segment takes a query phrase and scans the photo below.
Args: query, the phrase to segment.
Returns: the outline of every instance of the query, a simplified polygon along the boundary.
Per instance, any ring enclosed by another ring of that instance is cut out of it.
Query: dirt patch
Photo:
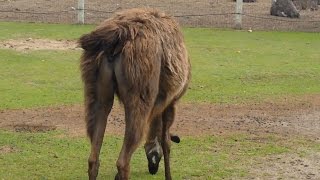
[[[297,179],[320,179],[320,153],[312,153],[311,155],[304,157],[300,157],[295,154],[284,154],[273,156],[268,156],[262,159],[260,159],[258,164],[254,164],[249,173],[250,175],[246,178],[255,179],[284,179],[288,180]],[[258,176],[260,178],[257,178],[257,174]]]
[[[19,151],[17,149],[11,146],[5,145],[3,146],[1,146],[0,149],[0,154],[4,154],[13,153]]]
[[[285,99],[278,103],[268,102],[257,104],[222,105],[202,104],[195,104],[181,103],[178,105],[177,116],[172,131],[183,136],[190,135],[194,136],[226,134],[237,132],[246,132],[252,134],[270,133],[274,134],[278,134],[282,136],[291,136],[295,135],[308,137],[314,140],[320,141],[320,95],[316,95],[297,100],[292,100]],[[65,130],[72,135],[81,136],[85,136],[84,111],[83,105],[75,105],[74,106],[58,107],[32,109],[16,110],[6,110],[0,111],[0,128],[10,129],[15,130],[16,125],[27,124],[38,125],[52,127],[59,129]],[[116,102],[108,119],[108,123],[106,132],[109,134],[123,134],[124,130],[124,113],[123,108]]]
[[[30,133],[39,132],[46,132],[56,130],[57,128],[56,126],[48,125],[41,125],[35,124],[37,125],[29,124],[16,124],[11,127],[14,131],[19,132],[32,132]]]
[[[56,40],[40,39],[36,39],[28,38],[26,39],[22,39],[8,40],[0,42],[0,48],[10,49],[19,50],[17,51],[37,50],[76,50],[78,49],[76,41],[66,40]]]

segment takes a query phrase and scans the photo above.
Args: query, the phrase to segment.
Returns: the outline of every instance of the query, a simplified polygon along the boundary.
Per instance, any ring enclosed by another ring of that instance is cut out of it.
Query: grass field
[[[219,30],[188,28],[184,30],[186,41],[192,61],[192,81],[189,91],[183,100],[191,102],[226,103],[237,103],[247,101],[262,101],[269,98],[274,99],[284,96],[295,96],[318,93],[320,92],[320,66],[319,59],[320,35],[315,33],[256,32],[250,33],[241,31]],[[63,104],[78,103],[82,101],[82,92],[78,66],[80,51],[39,51],[19,52],[0,49],[0,76],[5,78],[0,78],[0,98],[5,100],[0,104],[0,109],[34,107]],[[29,37],[56,39],[74,39],[94,28],[91,26],[59,25],[53,25],[13,23],[0,23],[4,28],[0,29],[1,39]],[[33,99],[36,94],[39,99]]]
[[[192,82],[189,90],[183,101],[198,103],[225,103],[230,104],[248,102],[259,102],[269,99],[275,100],[280,97],[297,97],[320,93],[320,37],[320,33],[276,32],[254,32],[191,28],[183,29],[192,62]],[[0,49],[0,110],[11,109],[17,109],[78,104],[82,102],[82,87],[79,72],[79,57],[81,52],[76,50],[63,50],[59,51],[45,50],[18,52],[14,50]],[[248,169],[263,158],[269,156],[283,154],[295,154],[299,156],[308,156],[315,152],[320,153],[320,143],[302,138],[267,135],[259,137],[264,141],[255,141],[256,136],[245,133],[220,136],[185,137],[180,145],[173,145],[172,156],[172,168],[173,179],[202,179],[245,178],[248,174]],[[0,130],[0,179],[86,179],[87,158],[90,145],[85,137],[68,137],[64,131],[56,131],[45,133],[35,133],[15,132]],[[90,31],[94,26],[56,25],[0,22],[0,40],[28,38],[65,39],[75,40],[82,34]],[[100,179],[112,179],[116,172],[115,164],[122,141],[120,136],[107,136],[101,155]],[[147,172],[147,163],[143,149],[139,148],[132,161],[132,179],[163,179],[163,164],[157,176],[150,176]]]
[[[172,167],[173,179],[217,179],[235,177],[241,178],[247,176],[247,168],[253,165],[260,158],[272,155],[295,153],[304,156],[314,152],[320,151],[320,145],[304,139],[285,139],[275,136],[267,136],[263,142],[256,141],[254,137],[242,134],[236,134],[222,137],[200,137],[196,138],[192,137],[184,138],[180,145],[173,145],[172,156]],[[61,136],[64,132],[38,133],[16,133],[0,131],[1,141],[0,146],[12,147],[12,152],[7,154],[0,153],[0,177],[4,179],[33,179],[35,176],[38,179],[86,179],[87,157],[89,149],[89,144],[85,138],[70,138]],[[107,136],[101,153],[100,179],[113,179],[116,172],[115,163],[122,144],[122,138],[113,136]],[[164,169],[161,162],[159,173],[154,176],[149,175],[147,169],[147,161],[142,146],[135,154],[132,161],[132,179],[163,179]]]

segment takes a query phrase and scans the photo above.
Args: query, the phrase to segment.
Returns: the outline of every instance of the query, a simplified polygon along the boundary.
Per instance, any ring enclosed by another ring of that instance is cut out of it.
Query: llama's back
[[[187,53],[182,34],[176,21],[172,18],[159,11],[152,9],[132,9],[117,13],[115,16],[105,21],[94,30],[87,39],[84,35],[80,41],[81,46],[89,53],[99,55],[99,51],[105,53],[109,61],[119,60],[119,69],[125,85],[129,87],[131,91],[141,92],[148,91],[151,82],[154,90],[171,99],[180,94],[186,86],[189,80],[190,66]],[[148,92],[143,93],[148,95]]]
[[[116,21],[119,27],[124,28],[123,32],[128,35],[127,40],[122,50],[123,60],[126,63],[123,67],[127,75],[128,83],[133,83],[132,85],[143,89],[145,84],[150,76],[157,76],[156,73],[160,73],[159,80],[159,90],[161,94],[165,94],[170,99],[180,94],[187,85],[190,77],[190,64],[182,33],[177,22],[171,17],[160,11],[153,9],[132,9],[118,13],[115,17],[104,22],[102,26],[111,22]],[[157,65],[160,61],[160,67]]]

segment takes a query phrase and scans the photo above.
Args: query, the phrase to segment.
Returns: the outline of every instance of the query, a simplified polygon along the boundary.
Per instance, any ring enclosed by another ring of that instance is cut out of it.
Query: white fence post
[[[78,24],[84,24],[84,0],[78,0],[78,10],[77,8],[78,12]]]
[[[235,28],[238,29],[242,29],[242,14],[243,0],[236,0],[236,7],[235,22]]]

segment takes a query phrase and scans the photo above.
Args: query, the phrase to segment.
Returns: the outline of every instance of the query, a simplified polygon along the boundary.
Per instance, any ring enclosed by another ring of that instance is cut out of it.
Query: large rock
[[[297,9],[294,4],[291,0],[273,0],[270,12],[271,15],[285,17],[295,18],[299,18],[300,16],[300,15]]]
[[[306,9],[314,10],[318,10],[318,5],[320,1],[320,0],[292,0],[298,10],[308,10]]]
[[[256,2],[258,0],[243,0],[243,2],[248,2],[248,3],[252,2]],[[236,2],[238,0],[233,0]]]

